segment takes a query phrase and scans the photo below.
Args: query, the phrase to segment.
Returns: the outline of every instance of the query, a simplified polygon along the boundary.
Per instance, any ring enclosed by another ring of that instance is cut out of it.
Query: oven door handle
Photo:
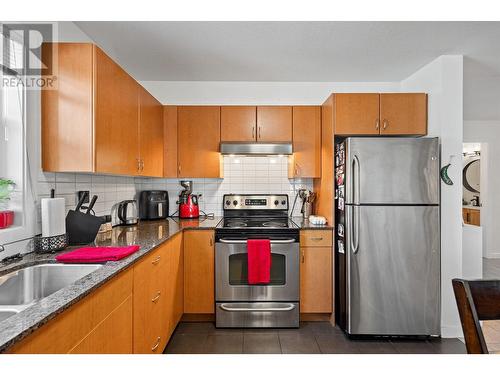
[[[217,241],[219,242],[229,244],[246,244],[247,242],[247,240],[227,240],[223,238],[221,238]],[[282,240],[271,240],[270,243],[273,244],[285,244],[292,243],[296,242],[295,239],[286,239]]]
[[[294,304],[283,304],[283,307],[264,307],[260,308],[254,307],[256,308],[238,307],[232,307],[231,308],[229,304],[221,304],[220,307],[223,310],[230,312],[267,312],[290,311],[296,308]]]

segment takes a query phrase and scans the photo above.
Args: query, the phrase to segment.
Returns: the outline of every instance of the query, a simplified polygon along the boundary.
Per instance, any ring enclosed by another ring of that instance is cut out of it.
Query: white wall
[[[498,173],[498,162],[500,159],[500,121],[464,121],[464,142],[472,142],[481,143],[481,198],[483,206],[481,209],[481,226],[483,226],[483,242],[484,256],[488,258],[500,258],[500,224],[500,173]]]
[[[452,166],[449,170],[449,175],[454,182],[452,186],[441,183],[441,253],[442,333],[443,337],[453,337],[462,336],[461,327],[451,282],[453,278],[462,276],[462,217],[461,213],[462,185],[463,97],[463,56],[441,56],[401,82],[401,91],[416,92],[428,92],[428,135],[440,137],[441,145],[441,165],[447,164],[453,155]]]
[[[400,92],[399,82],[207,82],[185,81],[141,81],[142,85],[163,104],[180,105],[258,105],[321,105],[332,92]]]

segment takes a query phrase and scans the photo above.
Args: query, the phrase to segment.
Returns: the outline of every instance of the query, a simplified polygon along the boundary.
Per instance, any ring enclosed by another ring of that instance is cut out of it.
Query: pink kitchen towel
[[[108,261],[117,261],[126,257],[139,250],[141,246],[135,245],[130,246],[120,247],[85,247],[77,249],[73,251],[56,256],[56,261],[63,263],[100,263]]]
[[[268,284],[270,281],[271,257],[271,247],[269,239],[248,239],[247,244],[248,278],[248,285],[263,284]]]

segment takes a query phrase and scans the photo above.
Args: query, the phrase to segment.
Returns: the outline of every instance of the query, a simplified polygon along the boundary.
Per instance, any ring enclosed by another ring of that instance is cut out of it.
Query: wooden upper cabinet
[[[221,106],[221,142],[256,142],[256,121],[257,110],[255,106]]]
[[[144,176],[163,177],[163,155],[164,151],[163,136],[163,106],[148,92],[140,86],[139,91],[139,131],[140,169],[139,174]]]
[[[379,94],[363,93],[345,93],[340,94],[335,94],[335,135],[378,135],[380,127],[379,114]]]
[[[94,91],[95,153],[96,172],[115,174],[135,175],[139,174],[139,155],[138,132],[139,105],[138,96],[139,85],[117,64],[100,49],[95,46],[95,87]]]
[[[94,171],[93,136],[93,65],[94,45],[86,43],[43,43],[42,48],[42,62],[49,67],[57,68],[57,89],[41,89],[41,128],[42,150],[42,167],[43,171],[66,172],[90,172]],[[52,50],[57,48],[57,60],[53,60]]]
[[[94,44],[88,43],[44,43],[42,47],[42,60],[46,65],[57,64],[57,89],[44,89],[41,93],[42,139],[42,170],[54,172],[78,172],[129,175],[163,176],[163,171],[162,106],[116,63]]]
[[[167,105],[163,107],[163,113],[164,129],[163,133],[164,151],[163,162],[164,168],[163,177],[178,177],[178,153],[177,140],[178,136],[177,123],[177,106]]]
[[[290,165],[289,172],[289,178],[317,178],[321,176],[321,106],[293,106],[293,157],[289,158]]]
[[[257,109],[257,142],[292,142],[292,106],[259,106]]]
[[[220,107],[216,106],[179,106],[177,111],[178,129],[178,177],[185,177],[210,178],[217,178],[221,177],[221,162],[219,150],[220,136]]]
[[[380,135],[427,135],[427,94],[421,93],[393,93],[391,94],[380,94]]]

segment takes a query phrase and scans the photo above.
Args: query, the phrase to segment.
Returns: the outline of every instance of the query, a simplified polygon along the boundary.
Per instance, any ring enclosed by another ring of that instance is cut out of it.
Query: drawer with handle
[[[300,247],[317,247],[332,246],[332,242],[333,230],[300,230]]]

